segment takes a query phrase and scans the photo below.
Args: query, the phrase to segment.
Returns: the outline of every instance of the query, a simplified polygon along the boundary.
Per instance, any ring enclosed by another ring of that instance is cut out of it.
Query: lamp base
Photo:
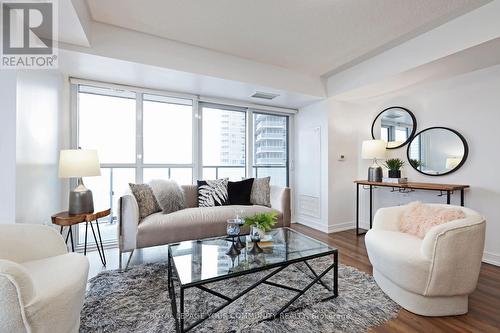
[[[69,214],[73,215],[94,213],[93,197],[92,192],[84,186],[81,177],[78,181],[78,185],[75,189],[70,192],[69,197]]]
[[[373,182],[382,182],[383,174],[382,169],[380,166],[376,165],[373,165],[369,167],[368,172],[368,181]]]

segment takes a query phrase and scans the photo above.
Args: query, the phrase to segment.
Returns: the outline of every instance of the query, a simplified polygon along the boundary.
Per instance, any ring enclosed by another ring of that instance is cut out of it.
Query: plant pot
[[[390,178],[401,178],[401,170],[388,170],[389,179]]]

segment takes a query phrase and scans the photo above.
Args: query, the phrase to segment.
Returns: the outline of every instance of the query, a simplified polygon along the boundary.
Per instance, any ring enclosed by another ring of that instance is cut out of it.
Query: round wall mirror
[[[379,139],[387,142],[386,149],[394,149],[402,147],[409,142],[415,133],[417,126],[416,119],[413,113],[407,109],[402,107],[390,107],[380,112],[373,122],[371,131],[373,139]]]
[[[415,135],[408,146],[407,153],[409,164],[415,169],[424,175],[437,176],[448,174],[453,172],[460,168],[466,161],[468,154],[468,146],[464,137],[455,130],[443,127],[433,127],[423,130]]]

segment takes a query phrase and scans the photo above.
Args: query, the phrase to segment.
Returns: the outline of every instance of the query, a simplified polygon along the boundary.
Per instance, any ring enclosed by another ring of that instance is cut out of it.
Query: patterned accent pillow
[[[251,192],[250,201],[253,205],[259,205],[264,206],[271,207],[270,196],[270,177],[265,177],[263,178],[256,178],[253,183]]]
[[[198,207],[210,207],[227,205],[229,204],[228,195],[228,178],[223,178],[225,179],[198,181]]]
[[[144,218],[154,213],[160,212],[161,209],[155,197],[151,188],[148,184],[135,184],[129,183],[132,192],[137,201],[139,209],[139,214],[140,222]]]

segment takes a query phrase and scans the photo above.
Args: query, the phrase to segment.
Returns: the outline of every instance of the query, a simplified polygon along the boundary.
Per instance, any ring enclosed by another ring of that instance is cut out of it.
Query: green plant
[[[259,213],[254,215],[250,217],[246,217],[245,220],[245,225],[249,226],[253,226],[262,230],[265,232],[271,231],[273,226],[277,223],[278,214],[275,212],[271,212],[267,213]]]
[[[388,159],[384,164],[385,167],[390,170],[399,170],[404,166],[405,162],[402,160],[398,158],[393,158],[395,159]]]
[[[418,168],[423,166],[423,164],[420,160],[416,159],[410,159],[410,163],[414,168],[418,169]]]

